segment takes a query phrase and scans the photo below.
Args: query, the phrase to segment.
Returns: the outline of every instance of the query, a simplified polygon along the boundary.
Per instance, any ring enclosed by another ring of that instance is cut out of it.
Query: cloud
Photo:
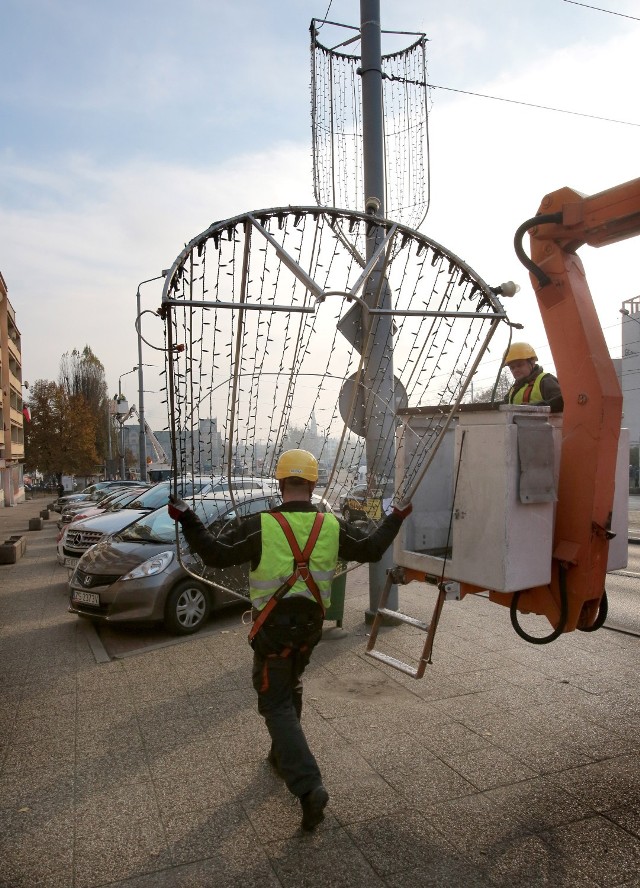
[[[530,338],[547,356],[546,337],[528,275],[515,256],[512,239],[518,226],[537,212],[544,195],[565,186],[590,195],[637,177],[640,151],[640,129],[468,96],[454,96],[436,91],[430,121],[431,134],[432,208],[422,229],[468,261],[491,285],[510,277],[522,285],[521,293],[506,304],[511,319],[524,325],[520,338]],[[476,85],[477,91],[489,95],[512,97],[563,108],[577,108],[606,116],[637,120],[633,69],[635,65],[637,38],[632,32],[593,46],[580,45],[548,55],[543,65],[533,64],[514,72],[510,81],[502,77]],[[616,357],[620,353],[620,303],[638,293],[636,265],[637,241],[631,240],[596,250],[585,245],[579,252],[609,347]],[[615,62],[616,90],[603,84],[602,71],[611,71]]]
[[[304,148],[281,143],[264,152],[238,156],[214,171],[139,161],[105,169],[85,157],[73,156],[53,170],[8,163],[0,164],[0,178],[12,180],[25,197],[22,207],[0,208],[0,264],[22,334],[24,375],[28,378],[57,378],[60,355],[88,343],[106,367],[109,387],[116,390],[118,375],[138,362],[134,320],[137,283],[154,276],[171,264],[185,243],[216,220],[283,203],[310,203],[310,153]],[[143,307],[155,309],[159,304],[161,283],[144,292]]]
[[[248,138],[226,146],[227,159],[213,167],[161,159],[162,146],[149,156],[107,161],[96,152],[70,153],[28,162],[6,149],[0,162],[0,264],[23,336],[25,378],[56,378],[61,353],[89,344],[105,365],[110,388],[116,389],[118,376],[138,362],[134,321],[136,285],[171,265],[183,245],[213,221],[263,207],[312,202],[311,150],[305,125],[303,142]],[[434,90],[430,120],[432,185],[431,211],[421,229],[464,259],[492,285],[512,277],[523,289],[507,306],[514,320],[525,325],[523,335],[543,350],[546,339],[527,274],[515,257],[512,241],[516,226],[536,213],[544,194],[566,185],[591,194],[637,176],[640,130]],[[473,82],[475,91],[622,118],[637,116],[635,92],[636,29],[590,45],[578,44],[517,65],[510,74]],[[638,293],[636,265],[637,241],[600,249],[582,248],[589,281],[611,350],[619,349],[619,303]],[[472,22],[450,35],[462,53],[478,49],[485,37]],[[167,66],[151,74],[144,89],[151,97],[174,72],[169,59]],[[143,290],[143,307],[156,308],[162,287],[156,282]],[[163,426],[163,407],[149,396],[150,419]],[[236,112],[251,130],[254,107],[237,107]],[[212,157],[225,132],[211,133]],[[161,339],[160,321],[148,338]]]

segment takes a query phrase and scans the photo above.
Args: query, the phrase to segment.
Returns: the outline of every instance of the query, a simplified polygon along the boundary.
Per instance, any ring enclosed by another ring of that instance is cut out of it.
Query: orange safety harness
[[[535,379],[534,382],[528,383],[523,394],[523,403],[529,403],[531,395],[533,389],[535,384]]]
[[[268,601],[255,620],[248,636],[249,642],[253,639],[277,604],[295,584],[299,579],[304,581],[314,598],[320,606],[324,615],[325,611],[320,590],[309,569],[309,560],[320,533],[324,517],[324,513],[317,513],[304,549],[301,551],[290,524],[281,512],[270,512],[280,525],[290,546],[294,558],[295,568],[292,574],[276,591]]]
[[[538,380],[547,375],[543,372],[536,375],[534,379],[521,388],[517,388],[515,391],[511,390],[509,396],[510,403],[514,403],[513,399],[519,391],[523,390],[522,401],[523,404],[529,404],[533,390]]]

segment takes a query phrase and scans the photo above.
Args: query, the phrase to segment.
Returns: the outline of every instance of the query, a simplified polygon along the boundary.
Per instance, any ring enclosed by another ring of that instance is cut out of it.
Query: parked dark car
[[[211,612],[248,598],[248,565],[220,569],[205,567],[197,556],[191,555],[180,533],[180,556],[188,570],[183,567],[177,557],[176,526],[164,506],[93,546],[80,560],[69,581],[70,611],[95,621],[108,623],[161,622],[174,634],[192,634],[203,626]],[[272,508],[281,502],[280,494],[267,494],[249,490],[232,507],[227,492],[205,495],[196,505],[197,512],[212,532],[219,533],[230,521]],[[314,496],[314,500],[324,511],[330,511],[329,503]]]
[[[171,481],[166,481],[154,485],[140,494],[125,507],[120,504],[112,511],[66,525],[57,543],[58,562],[72,569],[86,550],[106,536],[118,532],[144,515],[167,504],[171,489]],[[210,490],[213,482],[211,478],[197,476],[185,481],[179,489],[180,495],[188,497],[196,493],[204,493]]]
[[[105,512],[125,507],[136,499],[143,493],[150,488],[150,485],[140,485],[123,488],[112,488],[95,492],[89,500],[84,500],[79,503],[73,503],[64,507],[57,523],[58,528],[62,529],[65,525],[78,520],[96,516]]]
[[[54,511],[61,512],[65,506],[75,502],[79,502],[89,499],[94,492],[118,487],[135,486],[141,482],[127,481],[101,481],[88,486],[78,493],[66,494],[58,497],[53,503],[53,507]]]
[[[382,516],[382,502],[384,498],[392,496],[392,488],[376,487],[371,488],[365,483],[355,485],[347,492],[339,496],[339,510],[346,521],[378,521]]]

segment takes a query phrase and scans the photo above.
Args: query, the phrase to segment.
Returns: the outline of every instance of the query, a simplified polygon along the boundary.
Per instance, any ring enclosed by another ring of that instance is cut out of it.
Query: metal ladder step
[[[378,608],[376,612],[365,654],[370,657],[391,667],[417,680],[423,677],[426,667],[431,661],[432,646],[444,602],[447,596],[447,586],[444,582],[439,584],[439,592],[431,619],[428,623],[403,613],[386,608],[389,592],[394,580],[394,576],[399,578],[397,572],[389,571],[387,577],[387,581],[381,593]],[[422,652],[419,658],[417,667],[413,667],[397,658],[375,650],[375,643],[384,617],[398,622],[407,624],[423,631],[427,634]]]
[[[377,613],[386,616],[415,627],[423,631],[428,631],[430,624],[406,614],[401,613],[401,612],[384,608],[379,608]]]
[[[398,659],[375,650],[369,650],[364,653],[370,657],[386,664],[414,678],[418,677],[418,669],[411,666]]]

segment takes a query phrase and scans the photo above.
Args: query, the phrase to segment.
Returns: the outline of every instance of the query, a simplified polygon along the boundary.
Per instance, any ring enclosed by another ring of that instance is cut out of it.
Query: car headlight
[[[136,579],[153,576],[162,572],[170,565],[174,558],[174,551],[165,551],[154,556],[141,564],[122,577],[121,581]]]

